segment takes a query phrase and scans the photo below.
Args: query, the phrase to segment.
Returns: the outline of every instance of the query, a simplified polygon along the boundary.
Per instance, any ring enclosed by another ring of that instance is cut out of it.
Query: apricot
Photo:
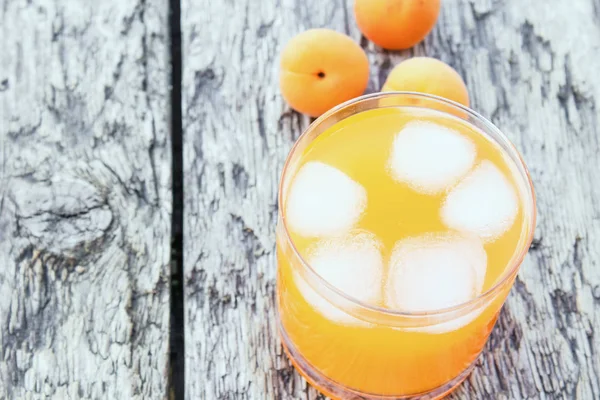
[[[329,29],[312,29],[299,34],[290,40],[283,50],[281,55],[279,84],[282,94],[287,103],[295,110],[316,117],[333,107],[364,93],[369,79],[369,62],[363,49],[348,36]]]
[[[440,0],[356,0],[354,4],[355,19],[359,28],[366,37],[377,45],[386,49],[396,50],[410,48],[425,38],[435,25],[440,9]]]
[[[406,60],[397,65],[389,74],[385,83],[381,91],[407,91],[424,93],[439,96],[459,103],[465,106],[469,107],[469,95],[465,84],[462,78],[452,67],[441,61],[430,57],[415,57]]]

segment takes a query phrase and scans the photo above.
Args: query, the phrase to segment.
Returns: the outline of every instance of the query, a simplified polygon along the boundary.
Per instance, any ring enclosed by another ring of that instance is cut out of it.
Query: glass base
[[[290,340],[282,326],[280,324],[279,331],[284,349],[288,357],[296,369],[311,385],[330,398],[336,400],[433,400],[440,399],[447,395],[459,386],[468,376],[474,367],[475,361],[458,376],[445,384],[429,391],[416,394],[404,395],[379,395],[363,393],[343,386],[333,381],[315,369],[297,350]]]

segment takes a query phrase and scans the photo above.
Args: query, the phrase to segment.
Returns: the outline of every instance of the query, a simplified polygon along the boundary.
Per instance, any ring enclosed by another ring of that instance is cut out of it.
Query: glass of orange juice
[[[278,273],[277,286],[279,326],[284,349],[299,372],[323,393],[335,399],[395,399],[440,398],[455,388],[469,374],[491,331],[533,237],[536,212],[534,192],[528,172],[516,149],[494,125],[473,111],[455,103],[425,94],[392,92],[364,96],[338,106],[317,119],[298,140],[289,155],[283,171],[279,189],[280,213],[277,230]]]

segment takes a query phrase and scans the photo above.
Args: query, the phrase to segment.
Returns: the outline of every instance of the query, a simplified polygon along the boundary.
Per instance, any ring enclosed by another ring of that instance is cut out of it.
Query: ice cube
[[[454,331],[467,325],[480,315],[485,308],[485,305],[481,305],[474,310],[469,312],[464,315],[453,318],[446,321],[425,326],[418,327],[398,328],[393,329],[404,331],[421,332],[433,334],[441,334]]]
[[[518,211],[518,198],[512,185],[499,169],[490,161],[484,160],[454,188],[449,193],[441,210],[442,219],[447,226],[453,229],[478,235],[485,241],[490,241],[499,237],[512,226]]]
[[[408,312],[429,312],[455,306],[470,301],[481,293],[487,267],[487,256],[482,243],[477,237],[467,237],[457,233],[450,232],[424,235],[419,237],[405,239],[396,243],[391,255],[385,295],[387,307]],[[412,328],[412,330],[419,330],[432,333],[441,333],[460,328],[468,323],[479,314],[472,313],[453,320],[422,328]]]
[[[314,237],[338,235],[349,231],[358,221],[366,206],[367,200],[366,189],[339,170],[321,162],[312,161],[305,164],[298,172],[292,184],[286,206],[286,216],[292,230],[301,235]]]
[[[381,252],[381,245],[372,234],[356,231],[345,237],[341,237],[322,241],[312,250],[307,258],[308,263],[322,278],[341,292],[367,304],[377,305],[381,302],[382,288],[383,262]],[[327,318],[335,322],[347,325],[361,325],[365,326],[370,324],[350,315],[332,304],[318,293],[297,273],[296,281],[299,289],[303,294],[308,302]]]
[[[409,123],[399,132],[394,140],[389,165],[392,177],[398,181],[406,183],[417,191],[429,194],[439,193],[449,188],[468,172],[474,163],[476,152],[475,146],[470,139],[451,129],[431,122],[418,121]]]

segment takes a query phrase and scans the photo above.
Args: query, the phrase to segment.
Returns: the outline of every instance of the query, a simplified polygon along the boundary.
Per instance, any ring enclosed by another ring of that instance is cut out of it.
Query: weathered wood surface
[[[456,67],[468,84],[474,108],[490,118],[506,132],[520,150],[530,168],[538,195],[539,217],[535,241],[493,335],[474,372],[452,398],[492,399],[559,398],[600,399],[600,193],[597,175],[600,169],[597,103],[600,99],[600,5],[599,1],[445,0],[438,26],[422,45],[402,53],[386,53],[361,38],[353,20],[351,2],[327,0],[233,1],[182,0],[185,203],[186,376],[187,399],[313,399],[319,397],[292,369],[283,355],[276,332],[274,291],[276,266],[274,250],[277,182],[286,153],[310,120],[287,109],[278,90],[278,54],[290,36],[310,27],[329,27],[351,34],[367,51],[372,65],[370,91],[380,88],[390,68],[412,54],[436,56]]]
[[[168,3],[158,0],[65,1],[55,0],[0,0],[0,269],[0,399],[160,399],[168,396],[169,279],[171,195],[169,109]]]

